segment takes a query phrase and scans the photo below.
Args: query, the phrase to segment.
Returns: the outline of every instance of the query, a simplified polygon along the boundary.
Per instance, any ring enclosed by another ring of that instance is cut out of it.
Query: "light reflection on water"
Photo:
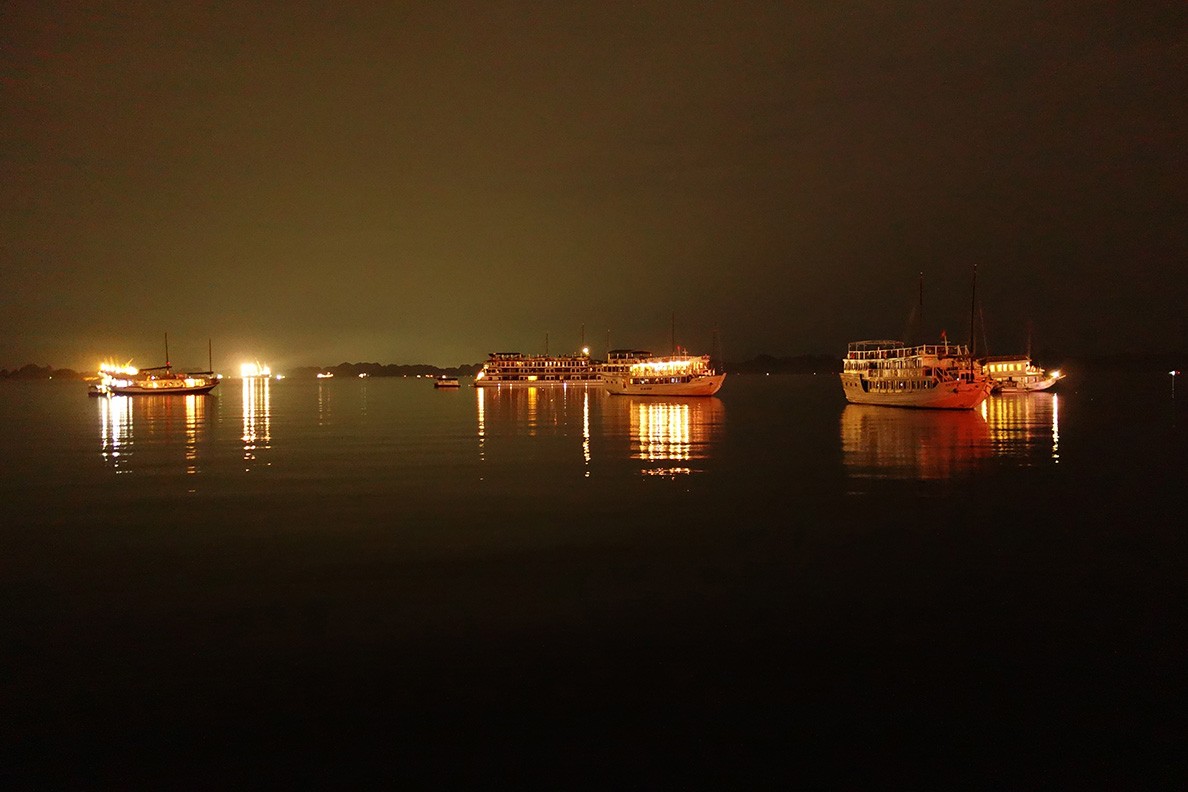
[[[259,454],[271,448],[270,380],[266,378],[244,378],[242,389],[243,432],[242,436],[245,470],[251,471],[254,462],[259,461]],[[269,466],[271,462],[264,462],[265,466]]]
[[[119,472],[123,472],[121,466],[125,468],[131,451],[132,429],[132,413],[130,405],[131,397],[125,396],[98,397],[99,408],[101,455],[103,459]]]
[[[631,438],[631,457],[648,463],[642,472],[648,475],[686,475],[698,471],[690,464],[709,457],[715,433],[721,430],[723,413],[722,402],[715,397],[674,400],[662,400],[650,399],[630,400]]]
[[[186,443],[185,455],[186,463],[186,475],[196,474],[198,470],[198,450],[201,430],[205,423],[205,396],[191,394],[185,396],[185,411],[186,419],[185,423]]]
[[[137,466],[158,464],[148,462],[144,455],[152,448],[177,448],[179,433],[182,450],[182,469],[187,476],[197,474],[200,469],[199,460],[207,425],[207,396],[190,394],[179,396],[106,396],[98,398],[100,452],[102,459],[118,473],[128,473]],[[133,466],[133,447],[140,447],[139,462]]]
[[[990,432],[986,419],[976,411],[916,410],[850,404],[843,409],[841,420],[841,437],[843,458],[849,475],[860,478],[901,478],[944,479],[972,468],[979,459],[990,454],[989,440]]]
[[[1011,394],[989,399],[982,404],[982,412],[992,430],[992,440],[996,454],[1018,458],[1028,464],[1040,464],[1046,460],[1055,464],[1059,463],[1059,395],[1051,392]]]
[[[995,460],[1021,466],[1059,464],[1059,396],[1050,392],[992,397],[975,411],[915,410],[851,404],[844,408],[840,422],[840,434],[843,459],[848,475],[854,478],[916,479],[946,479],[975,470]]]
[[[724,410],[719,398],[641,399],[610,395],[596,386],[476,388],[476,430],[480,462],[499,446],[501,437],[526,437],[540,440],[572,437],[573,454],[582,460],[582,476],[588,479],[599,463],[633,460],[642,462],[641,474],[671,476],[700,472],[692,463],[710,458],[714,445],[721,440]]]

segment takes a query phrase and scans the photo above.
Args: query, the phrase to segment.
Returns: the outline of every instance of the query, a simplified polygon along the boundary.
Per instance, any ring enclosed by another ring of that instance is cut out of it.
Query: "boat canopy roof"
[[[879,350],[895,349],[904,348],[904,342],[897,340],[864,340],[862,341],[852,342],[848,345],[849,351],[853,352]]]
[[[493,352],[489,354],[488,361],[511,360],[540,361],[553,360],[562,361],[590,361],[589,356],[584,354],[551,355],[528,355],[518,352]]]

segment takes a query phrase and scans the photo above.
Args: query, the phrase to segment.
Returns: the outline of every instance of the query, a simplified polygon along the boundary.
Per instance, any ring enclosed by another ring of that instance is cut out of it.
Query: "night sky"
[[[205,367],[210,338],[217,368],[256,358],[275,368],[355,361],[449,365],[478,362],[495,350],[576,351],[583,329],[595,356],[611,345],[668,351],[673,315],[678,343],[708,353],[714,338],[729,361],[765,354],[843,353],[848,340],[900,336],[925,273],[925,327],[964,339],[969,332],[970,274],[975,263],[990,353],[1021,352],[1031,322],[1035,346],[1074,354],[1185,348],[1188,27],[1183,3],[885,2],[644,2],[308,3],[4,3],[0,8],[0,223],[0,366],[51,365],[90,370],[102,358],[161,363],[166,332],[174,364]]]

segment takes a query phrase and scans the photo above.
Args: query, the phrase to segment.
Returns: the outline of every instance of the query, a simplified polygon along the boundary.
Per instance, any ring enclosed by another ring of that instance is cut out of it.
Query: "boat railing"
[[[874,346],[885,342],[862,342],[857,344],[851,344],[847,356],[848,360],[874,361],[892,359],[902,359],[922,356],[949,357],[958,357],[969,356],[968,346],[961,344],[927,344],[913,347],[899,346]]]

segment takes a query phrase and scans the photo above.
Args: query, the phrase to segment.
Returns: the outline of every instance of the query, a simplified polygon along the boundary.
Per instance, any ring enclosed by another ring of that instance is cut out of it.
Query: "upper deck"
[[[874,361],[894,359],[903,359],[927,356],[939,358],[964,357],[969,355],[969,348],[963,344],[929,344],[907,347],[900,341],[886,340],[868,340],[849,343],[846,360],[851,361]]]

